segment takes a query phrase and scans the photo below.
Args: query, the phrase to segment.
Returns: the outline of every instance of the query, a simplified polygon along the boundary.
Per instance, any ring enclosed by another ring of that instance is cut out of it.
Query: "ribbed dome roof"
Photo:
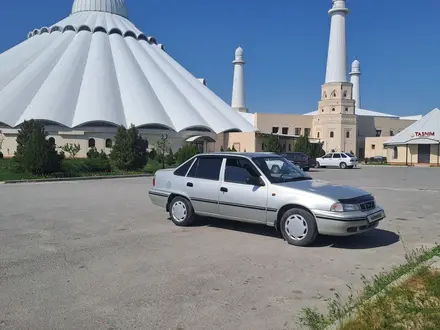
[[[72,9],[72,14],[79,12],[90,11],[94,11],[105,12],[122,16],[128,19],[128,12],[126,8],[123,0],[75,0]]]
[[[73,14],[51,27],[34,30],[29,39],[0,55],[0,122],[14,128],[26,120],[33,119],[48,121],[72,128],[88,124],[104,124],[145,127],[163,127],[179,132],[187,129],[202,128],[218,133],[226,131],[255,131],[254,127],[166,53],[154,38],[146,36],[124,17],[103,11],[80,11]],[[81,8],[88,7],[78,0],[74,3]],[[122,1],[112,0],[122,4]]]

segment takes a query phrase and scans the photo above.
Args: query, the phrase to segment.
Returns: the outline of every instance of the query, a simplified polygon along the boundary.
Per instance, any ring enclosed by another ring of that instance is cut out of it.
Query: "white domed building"
[[[0,139],[3,139],[2,151],[5,157],[13,157],[16,147],[16,139],[20,125],[26,120],[35,119],[44,122],[50,138],[60,147],[68,143],[77,143],[81,145],[80,156],[84,156],[90,147],[94,146],[99,150],[110,151],[117,127],[135,125],[152,146],[165,131],[171,139],[173,149],[177,149],[186,141],[201,141],[206,151],[213,150],[217,134],[225,132],[252,132],[256,129],[236,111],[208,89],[204,81],[196,78],[166,53],[163,46],[154,38],[143,33],[128,19],[128,12],[123,0],[74,0],[71,15],[55,24],[30,31],[27,40],[0,55]]]

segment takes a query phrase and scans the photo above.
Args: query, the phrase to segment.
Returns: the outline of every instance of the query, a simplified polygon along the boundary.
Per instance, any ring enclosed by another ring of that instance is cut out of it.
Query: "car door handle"
[[[222,192],[228,192],[228,189],[224,187],[221,187],[220,190]]]
[[[193,187],[193,183],[189,182],[187,184],[188,187]]]

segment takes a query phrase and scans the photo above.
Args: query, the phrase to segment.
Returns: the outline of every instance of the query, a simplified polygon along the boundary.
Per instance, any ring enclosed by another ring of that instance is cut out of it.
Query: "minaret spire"
[[[243,55],[243,49],[240,47],[238,47],[235,52],[235,60],[233,61],[234,67],[233,89],[232,94],[232,99],[231,106],[234,110],[242,112],[247,112],[245,96],[244,68],[245,63]]]
[[[360,84],[360,78],[361,74],[360,67],[360,62],[356,59],[352,64],[352,70],[350,73],[351,78],[351,82],[353,85],[353,98],[355,101],[355,109],[361,109],[361,105]]]
[[[326,76],[325,83],[340,82],[348,82],[347,71],[346,29],[346,17],[349,12],[346,6],[346,0],[332,0],[334,6],[329,10],[329,14],[331,17],[331,26],[329,43]]]

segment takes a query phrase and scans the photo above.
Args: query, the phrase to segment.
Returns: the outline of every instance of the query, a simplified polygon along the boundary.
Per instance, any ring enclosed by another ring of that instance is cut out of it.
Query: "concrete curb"
[[[133,175],[126,175],[104,176],[93,176],[83,177],[61,178],[54,178],[40,179],[18,180],[12,180],[0,182],[0,184],[8,184],[29,183],[33,183],[56,182],[60,182],[79,181],[100,180],[115,179],[128,178],[151,177],[154,175],[152,174],[137,174]]]
[[[423,267],[427,266],[436,269],[440,269],[440,256],[435,256],[430,259],[420,264],[413,269],[409,273],[405,274],[391,283],[385,288],[381,291],[364,302],[357,308],[352,312],[348,314],[343,318],[337,321],[331,325],[325,328],[325,330],[338,330],[339,327],[345,323],[350,321],[354,319],[357,315],[362,305],[373,302],[377,299],[382,296],[390,289],[400,285],[406,281],[412,276],[419,270]]]

